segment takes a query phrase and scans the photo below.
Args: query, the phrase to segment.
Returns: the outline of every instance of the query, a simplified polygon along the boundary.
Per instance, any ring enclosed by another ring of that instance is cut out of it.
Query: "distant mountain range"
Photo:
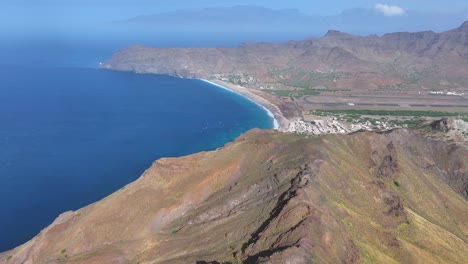
[[[305,14],[296,9],[275,10],[256,6],[237,6],[233,7],[217,7],[189,10],[180,10],[164,13],[139,16],[114,23],[121,26],[141,27],[161,31],[186,31],[209,32],[245,32],[249,33],[256,32],[302,32],[316,36],[324,34],[330,28],[355,34],[362,35],[402,31],[420,31],[430,29],[437,31],[444,31],[457,25],[468,18],[468,10],[463,10],[455,14],[446,14],[424,13],[409,10],[400,16],[387,16],[373,9],[355,9],[347,10],[337,15],[325,16]]]
[[[392,33],[381,36],[373,35],[367,37],[357,36],[331,30],[323,38],[309,38],[304,40],[279,43],[246,43],[236,48],[156,48],[141,46],[132,46],[117,53],[107,62],[101,68],[148,73],[170,74],[175,76],[225,80],[253,88],[269,87],[271,89],[305,89],[323,87],[328,89],[365,90],[418,90],[451,89],[468,88],[468,21],[463,24],[455,29],[441,33],[426,31],[414,33]]]

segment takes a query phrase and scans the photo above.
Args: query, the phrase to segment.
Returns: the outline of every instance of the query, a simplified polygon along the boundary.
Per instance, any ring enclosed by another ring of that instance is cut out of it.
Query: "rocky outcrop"
[[[444,119],[437,120],[432,122],[431,125],[432,129],[438,131],[447,132],[451,130],[455,130],[459,132],[460,133],[468,133],[468,122],[465,122],[464,120],[452,118],[442,118]]]
[[[302,136],[297,134],[252,130],[220,149],[184,157],[158,160],[137,180],[101,201],[76,211],[64,214],[32,240],[16,249],[0,254],[0,263],[307,263],[313,262],[326,263],[411,263],[418,262],[465,263],[468,235],[466,227],[467,201],[450,177],[465,181],[467,177],[468,151],[466,146],[424,138],[416,131],[398,129],[385,132],[358,132],[347,135]]]
[[[443,119],[432,122],[431,125],[432,129],[441,131],[446,132],[452,128],[453,128],[453,119],[449,118],[443,118]]]
[[[372,153],[372,157],[374,160],[378,165],[375,173],[376,177],[381,178],[385,177],[386,178],[392,178],[396,177],[397,174],[399,169],[398,168],[398,159],[396,150],[394,145],[393,142],[391,142],[387,144],[385,152],[382,156],[384,157],[378,157],[378,152],[374,152]]]

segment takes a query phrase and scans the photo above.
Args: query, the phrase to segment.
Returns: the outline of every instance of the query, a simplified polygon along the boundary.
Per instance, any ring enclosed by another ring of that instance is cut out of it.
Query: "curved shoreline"
[[[278,107],[264,98],[252,92],[247,88],[241,86],[228,83],[218,80],[214,80],[212,81],[204,79],[197,79],[210,84],[226,90],[239,95],[259,106],[273,119],[273,129],[277,130],[282,131],[287,128],[288,123],[289,123],[282,113]]]

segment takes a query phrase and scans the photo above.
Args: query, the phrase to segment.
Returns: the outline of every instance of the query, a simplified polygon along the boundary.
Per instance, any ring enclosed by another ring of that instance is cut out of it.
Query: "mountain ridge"
[[[378,89],[380,83],[390,78],[403,83],[409,78],[407,68],[418,74],[431,71],[433,78],[449,78],[455,85],[463,87],[466,83],[460,83],[460,77],[468,75],[468,36],[465,24],[456,29],[440,33],[428,31],[412,33],[403,32],[391,33],[380,36],[373,35],[366,37],[356,36],[334,30],[329,31],[324,37],[278,43],[245,43],[235,48],[153,48],[141,46],[132,46],[117,53],[108,61],[103,64],[100,68],[148,73],[170,74],[182,77],[217,79],[216,75],[243,75],[252,77],[253,81],[243,84],[254,88],[270,86],[281,89],[298,87],[298,79],[307,77],[302,73],[318,75],[308,86],[324,86],[330,89],[342,86],[355,90],[354,83],[358,83],[362,89]],[[409,89],[419,89],[423,86],[430,89],[437,89],[433,80],[425,82],[420,78],[422,85],[411,83]],[[334,75],[334,81],[330,82],[329,75]]]
[[[50,226],[29,242],[11,251],[0,254],[0,263],[240,263],[284,263],[289,261],[308,264],[311,260],[328,263],[360,263],[365,262],[392,263],[415,263],[419,262],[462,263],[468,255],[468,227],[465,220],[468,213],[467,200],[461,197],[462,192],[449,186],[448,180],[467,180],[468,148],[463,144],[425,139],[418,131],[399,129],[385,132],[359,132],[349,135],[333,135],[310,137],[271,131],[252,130],[220,149],[179,158],[159,159],[137,180],[101,201],[74,212],[64,213]]]

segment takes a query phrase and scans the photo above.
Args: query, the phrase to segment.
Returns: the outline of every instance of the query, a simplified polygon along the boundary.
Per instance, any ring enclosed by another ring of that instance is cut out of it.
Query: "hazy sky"
[[[274,0],[0,0],[0,30],[12,32],[17,29],[28,28],[52,27],[57,28],[91,26],[100,23],[124,19],[143,14],[152,14],[180,9],[190,9],[217,6],[251,5],[262,6],[277,9],[288,9],[293,8],[309,14],[328,15],[337,14],[347,9],[358,8],[367,8],[372,9],[379,5],[379,10],[389,15],[396,14],[410,10],[434,13],[442,12],[450,13],[468,9],[468,0],[393,0],[389,1],[379,0],[285,0],[278,1]]]
[[[286,1],[264,0],[175,0],[169,1],[165,0],[161,1],[155,0],[2,0],[2,5],[5,4],[23,6],[43,6],[47,5],[52,6],[91,6],[95,7],[102,6],[106,7],[119,6],[126,6],[150,8],[154,10],[171,10],[179,8],[191,8],[226,5],[226,6],[239,5],[257,5],[275,8],[298,8],[308,13],[321,14],[337,13],[345,9],[357,7],[372,7],[377,3],[393,5],[398,5],[409,9],[430,10],[435,11],[439,10],[454,11],[460,8],[468,8],[468,2],[465,0],[447,0],[443,1],[437,0],[399,0],[385,1],[363,0],[330,0],[326,1],[310,0],[290,0]]]
[[[10,17],[14,15],[21,15],[21,11],[26,12],[36,11],[50,15],[59,15],[59,12],[65,12],[73,16],[74,15],[88,13],[89,18],[106,20],[107,18],[111,19],[120,18],[142,14],[154,13],[181,9],[200,8],[212,6],[255,5],[278,9],[289,8],[296,8],[306,13],[326,15],[339,13],[346,9],[357,8],[373,8],[377,4],[381,4],[400,7],[405,10],[414,10],[428,12],[455,12],[461,9],[468,9],[468,1],[464,0],[394,0],[390,1],[370,0],[289,0],[286,1],[266,0],[161,0],[56,0],[0,0],[1,13]]]

